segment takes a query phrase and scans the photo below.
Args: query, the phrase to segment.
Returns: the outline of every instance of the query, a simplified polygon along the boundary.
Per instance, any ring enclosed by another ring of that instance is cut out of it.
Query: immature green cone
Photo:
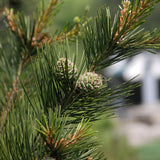
[[[80,19],[77,15],[75,18],[74,16],[74,22],[76,23],[80,23]]]
[[[65,58],[61,58],[57,61],[56,70],[56,74],[58,75],[59,79],[63,80],[66,79],[75,79],[77,76],[77,71],[78,71],[75,65],[69,60]]]
[[[89,91],[99,88],[101,85],[102,87],[103,81],[102,76],[97,74],[93,72],[85,72],[84,74],[80,76],[79,80],[77,82],[77,89],[83,90],[85,91]]]

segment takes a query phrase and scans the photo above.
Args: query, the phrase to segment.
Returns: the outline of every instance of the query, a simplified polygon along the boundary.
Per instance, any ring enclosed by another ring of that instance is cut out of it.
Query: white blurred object
[[[145,71],[145,67],[146,63],[145,60],[145,56],[144,54],[140,54],[134,57],[133,58],[128,64],[124,70],[122,74],[122,75],[124,79],[125,80],[127,81],[133,78],[133,77],[137,77],[136,78],[132,80],[134,81],[139,81],[143,79]]]
[[[114,65],[107,68],[107,73],[111,76],[121,75],[124,79],[125,80],[127,81],[133,78],[135,78],[131,81],[135,82],[138,81],[142,81],[143,85],[142,86],[142,102],[146,104],[149,104],[157,101],[158,99],[158,79],[160,79],[160,55],[158,54],[153,54],[145,51],[145,52],[142,53],[132,58],[130,61],[124,60]]]
[[[158,75],[160,79],[160,74],[157,72],[153,70],[158,70],[160,67],[160,57],[157,57],[157,60],[155,58],[156,55],[150,54],[151,53],[146,53],[144,56],[145,59],[142,61],[145,61],[144,70],[144,72],[142,80],[143,86],[142,84],[142,89],[141,93],[142,97],[142,102],[143,104],[147,104],[156,103],[154,102],[158,101]],[[159,61],[159,65],[155,66],[156,65],[153,65],[158,59]]]
[[[160,55],[158,54],[153,54],[146,52],[144,52],[132,58],[132,59],[124,70],[122,75],[125,80],[129,80],[136,76],[138,77],[133,80],[135,81],[139,81],[144,79],[146,72],[146,71],[150,70],[150,74],[156,79],[160,79]]]
[[[122,74],[127,64],[127,60],[122,60],[124,61],[121,61],[104,69],[104,72],[108,74],[110,76],[122,76]]]

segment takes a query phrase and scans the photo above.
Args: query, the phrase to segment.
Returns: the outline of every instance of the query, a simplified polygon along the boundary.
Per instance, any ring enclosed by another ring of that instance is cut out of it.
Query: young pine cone
[[[60,58],[57,62],[56,69],[56,73],[59,79],[61,80],[70,79],[68,80],[75,79],[77,77],[77,73],[78,69],[76,67],[74,63],[73,63],[69,60],[65,58]]]
[[[99,88],[101,85],[102,87],[103,81],[103,80],[102,76],[97,74],[93,72],[86,72],[81,76],[80,77],[77,82],[77,89],[83,90],[85,91],[89,91]]]

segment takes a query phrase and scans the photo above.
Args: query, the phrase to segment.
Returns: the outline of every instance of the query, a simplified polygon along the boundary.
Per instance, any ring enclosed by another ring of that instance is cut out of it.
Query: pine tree
[[[42,1],[33,16],[26,16],[21,12],[14,13],[13,9],[5,9],[5,13],[7,29],[6,42],[1,42],[0,55],[0,118],[0,160],[28,160],[32,159],[39,160],[87,160],[96,159],[94,160],[106,159],[103,149],[96,136],[97,132],[93,128],[95,122],[101,119],[114,117],[117,108],[124,106],[124,98],[129,96],[132,90],[140,84],[131,85],[129,81],[115,87],[110,86],[110,79],[103,76],[102,70],[107,67],[120,61],[138,54],[144,49],[150,51],[155,52],[159,49],[160,43],[160,31],[155,29],[151,32],[144,31],[142,25],[159,0],[123,0],[119,10],[116,15],[112,18],[108,7],[104,6],[98,10],[96,18],[87,18],[87,11],[80,17],[75,17],[74,24],[67,24],[62,31],[58,31],[54,33],[47,32],[47,28],[52,22],[62,3],[60,0],[50,0],[50,2],[46,1]],[[82,47],[83,51],[78,48]]]

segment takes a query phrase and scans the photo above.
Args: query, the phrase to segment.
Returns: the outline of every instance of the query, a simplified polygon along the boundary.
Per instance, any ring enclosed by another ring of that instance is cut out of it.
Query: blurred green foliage
[[[151,143],[149,143],[140,147],[138,147],[137,151],[139,159],[140,160],[160,160],[160,151],[159,153],[160,145],[160,139],[155,141],[154,141]]]
[[[115,119],[111,120],[107,119],[106,120],[102,120],[97,123],[96,124],[96,130],[97,128],[99,132],[98,133],[100,141],[100,142],[104,142],[102,143],[104,151],[105,152],[107,157],[108,157],[108,160],[139,160],[137,156],[137,152],[136,152],[135,148],[134,148],[129,145],[127,140],[126,137],[123,136],[118,133],[117,125],[114,120]]]

